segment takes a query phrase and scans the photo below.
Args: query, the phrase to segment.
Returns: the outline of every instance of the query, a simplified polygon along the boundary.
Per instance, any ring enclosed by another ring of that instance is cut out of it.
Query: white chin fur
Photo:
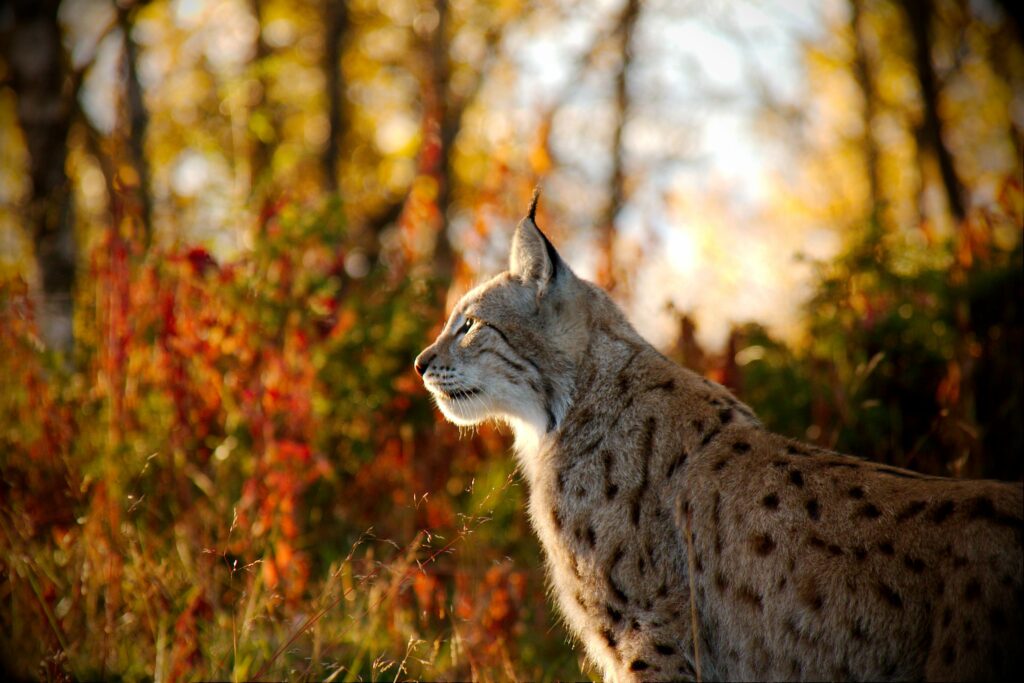
[[[483,409],[483,405],[477,397],[458,400],[451,399],[436,393],[437,404],[444,416],[453,423],[460,426],[473,426],[485,420],[488,416]]]

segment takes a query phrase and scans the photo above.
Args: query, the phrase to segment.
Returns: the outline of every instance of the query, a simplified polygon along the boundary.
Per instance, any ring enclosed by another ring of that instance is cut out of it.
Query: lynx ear
[[[538,296],[542,295],[548,286],[558,278],[559,274],[565,267],[553,245],[537,226],[535,221],[536,207],[540,191],[535,190],[528,214],[517,226],[513,239],[508,270],[525,284],[532,284],[538,287]]]

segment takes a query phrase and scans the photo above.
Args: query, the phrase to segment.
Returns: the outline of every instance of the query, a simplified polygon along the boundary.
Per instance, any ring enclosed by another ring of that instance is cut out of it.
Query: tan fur
[[[509,422],[515,431],[517,456],[530,488],[529,514],[544,548],[554,595],[568,625],[609,680],[666,680],[695,677],[685,518],[691,516],[701,672],[704,679],[995,679],[1022,670],[1022,485],[934,478],[824,451],[772,434],[724,388],[674,364],[644,341],[600,288],[576,278],[529,217],[516,230],[509,270],[463,296],[438,339],[417,358],[417,367],[446,417],[461,425],[493,419]]]

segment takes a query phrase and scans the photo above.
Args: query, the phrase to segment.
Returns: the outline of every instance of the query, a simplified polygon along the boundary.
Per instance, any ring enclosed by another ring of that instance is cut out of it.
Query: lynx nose
[[[414,366],[417,373],[422,377],[427,370],[430,364],[436,356],[436,354],[427,350],[420,354],[415,360]]]

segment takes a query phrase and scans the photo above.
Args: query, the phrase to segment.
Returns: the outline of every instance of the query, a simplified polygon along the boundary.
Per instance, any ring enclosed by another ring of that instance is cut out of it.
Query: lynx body
[[[534,223],[534,207],[515,233],[509,270],[463,296],[437,340],[417,358],[417,368],[447,419],[465,426],[493,418],[513,426],[518,460],[529,486],[529,515],[544,548],[552,591],[567,624],[608,680],[687,680],[697,676],[697,652],[703,680],[728,679],[995,679],[1022,671],[1022,487],[1018,484],[933,478],[804,445],[766,431],[751,411],[724,388],[670,362],[640,337],[604,291],[576,277]]]

